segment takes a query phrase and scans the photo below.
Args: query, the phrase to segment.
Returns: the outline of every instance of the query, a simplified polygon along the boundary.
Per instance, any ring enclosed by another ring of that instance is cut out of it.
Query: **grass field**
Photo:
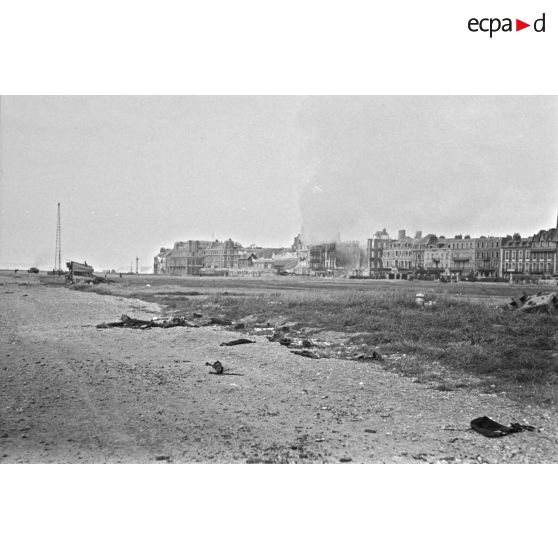
[[[524,292],[531,294],[551,288],[533,285],[517,286],[500,283],[460,283],[444,284],[429,282],[306,279],[285,277],[249,279],[245,278],[181,278],[130,275],[116,278],[116,284],[77,287],[96,292],[143,299],[164,304],[169,312],[187,315],[193,311],[234,320],[242,320],[249,316],[259,322],[281,319],[296,323],[296,329],[309,328],[349,335],[352,343],[362,344],[387,356],[385,366],[423,381],[432,380],[434,369],[444,371],[438,388],[442,390],[466,387],[467,381],[458,378],[475,377],[482,386],[524,398],[535,398],[539,403],[554,404],[558,401],[558,316],[518,313],[502,309],[506,302]],[[416,306],[415,297],[418,292],[424,293],[431,306]]]

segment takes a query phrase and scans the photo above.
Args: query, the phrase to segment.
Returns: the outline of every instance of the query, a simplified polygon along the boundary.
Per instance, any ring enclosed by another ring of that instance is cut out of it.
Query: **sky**
[[[525,236],[556,225],[558,203],[558,97],[465,96],[243,96],[50,96],[3,96],[0,104],[0,267],[53,269],[55,252],[57,203],[61,202],[62,260],[85,260],[97,269],[129,269],[138,256],[140,268],[150,267],[160,247],[171,247],[176,240],[231,238],[245,245],[288,246],[301,230],[308,241],[317,242],[337,238],[363,241],[385,226],[393,237],[399,229],[439,234],[503,235],[518,232]]]

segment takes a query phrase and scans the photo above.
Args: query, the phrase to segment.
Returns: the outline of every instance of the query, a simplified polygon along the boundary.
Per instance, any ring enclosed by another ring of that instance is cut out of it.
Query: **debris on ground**
[[[558,313],[558,293],[554,292],[540,292],[536,294],[529,296],[525,293],[518,299],[512,298],[507,307],[511,309],[526,312],[537,312],[553,314]]]
[[[226,319],[215,317],[210,317],[209,320],[210,325],[219,325],[228,326],[232,325],[232,321]]]
[[[318,359],[320,358],[317,354],[311,351],[305,350],[292,350],[291,353],[301,356],[309,358]]]
[[[532,426],[519,424],[520,423],[512,423],[508,426],[502,425],[486,416],[473,419],[470,424],[472,429],[481,434],[487,437],[500,437],[509,434],[524,431],[533,431],[536,429]]]
[[[372,354],[367,355],[367,354],[360,353],[350,358],[349,360],[354,360],[364,362],[374,360],[383,360],[383,358],[381,354],[376,351],[373,351]]]
[[[158,319],[144,320],[130,317],[124,313],[119,322],[104,322],[95,326],[98,328],[113,328],[118,327],[122,328],[149,329],[155,327],[165,328],[178,327],[200,327],[195,324],[188,321],[182,317],[175,317],[168,319]]]
[[[221,346],[233,346],[245,344],[255,343],[255,341],[244,338],[240,338],[240,339],[233,340],[228,342],[223,342],[219,345]]]
[[[223,374],[224,370],[224,368],[221,362],[219,361],[215,361],[214,363],[206,362],[205,365],[208,366],[212,367],[214,370],[214,372],[210,372],[210,374]]]

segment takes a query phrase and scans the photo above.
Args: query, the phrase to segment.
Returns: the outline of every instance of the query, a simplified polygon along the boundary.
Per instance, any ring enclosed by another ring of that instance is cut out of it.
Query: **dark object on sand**
[[[280,332],[275,331],[271,336],[267,336],[267,338],[270,342],[274,342],[278,341],[280,342],[283,337],[283,334]]]
[[[207,366],[211,366],[214,370],[214,372],[209,372],[212,374],[223,374],[224,370],[224,368],[221,362],[220,361],[216,361],[213,363],[206,362],[205,365]]]
[[[232,321],[225,319],[213,317],[209,319],[209,324],[212,325],[219,325],[228,326],[232,325]]]
[[[383,358],[381,354],[376,351],[373,351],[371,355],[367,355],[362,353],[356,355],[350,358],[352,359],[349,360],[364,361],[379,360],[383,360]]]
[[[245,324],[243,323],[238,323],[234,324],[234,329],[238,330],[243,329],[245,329]]]
[[[244,344],[255,343],[255,341],[243,338],[240,339],[238,339],[227,342],[223,342],[219,345],[222,346],[233,346],[240,345]]]
[[[302,347],[307,348],[311,348],[313,346],[312,342],[306,339],[303,339],[302,342]]]
[[[278,341],[280,345],[288,347],[293,343],[292,339],[288,338],[282,338]]]
[[[318,359],[320,358],[316,353],[306,350],[292,350],[291,353],[301,356],[314,359]]]
[[[195,318],[202,318],[203,316],[202,314],[195,312],[193,314],[194,319]]]
[[[524,431],[533,431],[536,429],[532,426],[526,425],[522,425],[518,423],[513,423],[508,426],[500,424],[486,416],[473,419],[470,424],[472,429],[481,434],[488,437],[500,437],[509,434]]]

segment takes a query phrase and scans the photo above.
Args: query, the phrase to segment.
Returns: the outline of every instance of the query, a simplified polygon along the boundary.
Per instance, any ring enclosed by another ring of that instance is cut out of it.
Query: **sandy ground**
[[[26,276],[0,279],[0,463],[236,463],[257,462],[338,463],[541,463],[558,461],[558,419],[551,410],[511,402],[506,396],[467,388],[444,393],[382,369],[381,365],[329,359],[313,360],[294,355],[286,348],[257,336],[255,344],[220,348],[219,343],[240,337],[236,333],[216,327],[137,330],[129,329],[95,329],[99,322],[118,320],[123,312],[144,319],[160,314],[160,307],[145,302],[45,286]],[[469,429],[469,420],[485,414],[503,423],[525,422],[539,429],[490,440]],[[219,359],[228,372],[221,376],[209,375],[205,362]]]

